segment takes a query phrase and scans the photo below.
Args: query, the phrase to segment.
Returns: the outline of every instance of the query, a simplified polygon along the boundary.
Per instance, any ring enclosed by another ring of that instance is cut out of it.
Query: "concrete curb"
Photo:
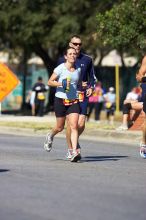
[[[86,139],[96,141],[105,141],[123,143],[127,143],[131,145],[136,144],[134,143],[139,144],[140,141],[142,137],[142,131],[117,131],[113,129],[101,129],[101,127],[95,123],[96,124],[92,124],[92,129],[90,126],[86,126],[85,130],[81,136],[80,139]],[[31,122],[42,123],[46,122],[55,124],[56,119],[54,115],[47,115],[43,117],[25,116],[5,115],[1,115],[0,118],[0,122],[10,122],[8,123],[15,122]],[[48,131],[47,129],[39,130],[40,129],[26,128],[12,127],[8,127],[1,125],[0,128],[0,133],[5,135],[9,134],[13,135],[34,136],[45,136]],[[57,137],[65,137],[65,129],[64,131],[57,135]],[[115,122],[117,127],[119,122]]]
[[[127,143],[130,145],[137,144],[140,142],[142,134],[138,131],[124,131],[118,132],[114,130],[107,130],[93,129],[95,130],[89,129],[85,129],[84,133],[81,135],[80,139],[96,141],[114,142],[123,143]],[[32,136],[36,136],[45,137],[45,136],[48,131],[49,130],[43,129],[45,130],[37,130],[25,128],[5,127],[0,126],[0,133],[5,135],[10,134],[8,135],[13,135]],[[64,131],[57,135],[57,137],[61,137],[65,138],[65,129]]]

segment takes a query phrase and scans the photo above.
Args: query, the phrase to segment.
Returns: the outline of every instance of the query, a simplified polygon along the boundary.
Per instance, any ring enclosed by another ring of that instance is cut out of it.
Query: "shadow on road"
[[[112,155],[110,156],[87,156],[82,158],[81,162],[88,162],[103,161],[107,161],[112,160],[113,161],[117,161],[123,158],[128,158],[128,156],[117,156],[113,155],[115,156]]]
[[[0,173],[3,172],[7,172],[11,170],[6,169],[0,169]]]
[[[112,155],[108,156],[89,156],[81,157],[83,158],[79,161],[78,161],[79,163],[90,162],[106,161],[117,161],[124,158],[128,158],[130,156],[121,156]],[[66,161],[71,161],[67,159],[63,159],[59,158],[57,159],[53,159],[50,161],[61,161],[65,162]]]

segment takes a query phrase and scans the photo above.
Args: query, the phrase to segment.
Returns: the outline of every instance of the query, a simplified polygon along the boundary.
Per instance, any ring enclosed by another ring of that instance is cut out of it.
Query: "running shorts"
[[[61,98],[55,97],[54,104],[54,109],[56,117],[64,117],[69,114],[74,113],[78,113],[79,115],[80,111],[80,108],[79,103],[76,103],[71,105],[65,106],[63,102],[63,99]]]
[[[80,108],[80,113],[78,114],[87,115],[87,111],[88,101],[88,97],[85,97],[83,101],[81,102],[79,102]]]

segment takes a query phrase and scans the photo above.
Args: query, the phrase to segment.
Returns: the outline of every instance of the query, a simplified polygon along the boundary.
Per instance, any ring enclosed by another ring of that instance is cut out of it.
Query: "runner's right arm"
[[[137,74],[136,73],[136,78],[138,82],[142,82],[142,78],[146,75],[146,56],[145,56],[142,61],[141,67],[140,68]]]

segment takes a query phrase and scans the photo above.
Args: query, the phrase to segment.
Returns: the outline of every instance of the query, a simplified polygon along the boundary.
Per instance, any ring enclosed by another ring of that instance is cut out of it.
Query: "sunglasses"
[[[75,46],[81,46],[83,44],[81,43],[76,43],[70,42]]]

